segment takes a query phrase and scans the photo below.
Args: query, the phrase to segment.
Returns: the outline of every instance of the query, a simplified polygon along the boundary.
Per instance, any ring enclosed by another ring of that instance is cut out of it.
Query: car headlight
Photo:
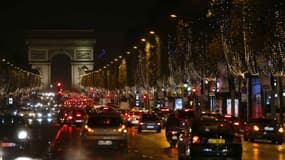
[[[280,127],[278,130],[279,133],[284,133],[284,128]]]
[[[259,127],[256,125],[254,125],[253,128],[254,131],[259,131]]]
[[[38,117],[42,117],[42,113],[38,113],[37,115]]]
[[[19,131],[18,135],[18,139],[27,139],[28,138],[28,134],[27,131],[21,130],[23,131]]]

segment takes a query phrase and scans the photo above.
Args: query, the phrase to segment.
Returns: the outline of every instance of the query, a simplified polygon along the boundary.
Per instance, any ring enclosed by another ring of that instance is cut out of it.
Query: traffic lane
[[[172,160],[176,160],[178,155],[177,150],[176,148],[171,148],[165,137],[165,131],[163,128],[160,133],[156,133],[156,131],[143,131],[140,133],[137,132],[137,127],[133,127],[129,129],[129,140],[130,138],[129,145],[129,153],[135,153],[133,154],[137,156],[136,158],[147,159],[155,159]]]
[[[162,133],[148,132],[138,133],[136,128],[132,127],[128,129],[128,147],[127,151],[122,149],[113,149],[87,148],[86,144],[82,144],[80,140],[80,128],[76,127],[72,127],[65,125],[59,129],[51,146],[51,155],[50,159],[63,160],[68,160],[72,159],[77,160],[89,160],[91,156],[93,160],[94,159],[115,160],[134,159],[139,160],[153,159],[157,159],[172,160],[177,159],[177,150],[169,147],[164,136],[164,131],[160,132]]]
[[[80,136],[80,128],[78,127],[72,127],[67,125],[63,125],[58,131],[55,137],[53,142],[51,143],[50,150],[49,159],[54,160],[87,160],[91,159],[118,160],[123,160],[127,158],[128,154],[126,151],[125,153],[120,150],[112,149],[98,149],[88,148],[86,144],[81,143]]]
[[[264,141],[260,140],[261,141],[251,142],[243,141],[243,160],[266,160],[270,159],[275,160],[284,160],[285,158],[285,143],[281,144],[282,145],[272,144],[272,143],[268,141]]]
[[[172,160],[177,159],[177,148],[170,148],[170,146],[166,140],[165,135],[165,129],[161,130],[161,133],[151,132],[146,132],[138,133],[136,127],[132,127],[128,129],[128,148],[127,153],[121,150],[111,149],[101,149],[85,148],[81,143],[79,133],[80,129],[75,127],[70,127],[66,125],[61,128],[57,132],[54,145],[56,149],[57,153],[55,160],[89,160],[91,156],[93,160],[94,159],[114,160],[129,159],[135,159],[140,160],[155,159]],[[281,160],[285,159],[285,144],[279,145],[273,144],[266,142],[249,142],[243,141],[243,160],[269,160],[267,159]]]

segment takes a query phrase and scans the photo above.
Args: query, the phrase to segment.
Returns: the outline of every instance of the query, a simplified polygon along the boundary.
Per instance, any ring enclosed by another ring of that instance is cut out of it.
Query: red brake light
[[[82,116],[79,112],[78,114],[77,112],[76,117],[81,117]]]
[[[233,123],[235,126],[239,126],[240,125],[239,122],[235,122]]]
[[[232,116],[228,114],[224,115],[224,118],[231,118]]]

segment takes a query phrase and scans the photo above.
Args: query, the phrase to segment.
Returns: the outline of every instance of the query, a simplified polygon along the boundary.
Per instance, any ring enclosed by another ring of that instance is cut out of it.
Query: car
[[[240,119],[237,117],[227,114],[225,114],[224,117],[224,121],[226,121],[230,123],[234,126],[235,130],[236,131],[240,133],[244,132],[243,131],[243,126]]]
[[[42,108],[44,109],[40,109],[36,111],[36,120],[40,123],[49,123],[53,121],[53,115],[52,111],[48,108]]]
[[[191,109],[183,109],[175,111],[178,112],[178,119],[180,120],[180,124],[179,127],[182,132],[191,125],[192,120],[196,118],[197,116],[197,114],[195,110]]]
[[[31,135],[26,123],[25,119],[21,116],[20,115],[4,114],[5,115],[0,115],[0,147],[6,156],[15,156],[16,152],[17,154],[19,153],[28,151],[29,149],[30,144],[31,140]]]
[[[81,126],[85,119],[87,115],[86,111],[83,109],[73,109],[71,112],[70,124],[73,125],[77,126]]]
[[[130,111],[128,114],[127,123],[128,121],[128,126],[137,126],[139,123],[140,118],[141,120],[141,114],[142,116],[143,112],[137,111]]]
[[[193,120],[190,128],[187,128],[183,135],[179,136],[178,149],[178,160],[187,159],[199,159],[199,160],[215,158],[216,159],[234,159],[241,160],[242,156],[242,142],[241,135],[236,132],[235,131],[232,124],[229,123],[214,117],[201,118]]]
[[[217,118],[221,120],[224,119],[223,115],[221,113],[213,111],[203,111],[200,113],[200,117],[203,117],[201,118],[206,117],[207,118],[208,117],[212,117]]]
[[[28,120],[30,120],[28,119],[33,120],[36,116],[36,114],[34,110],[30,108],[25,107],[21,107],[18,112],[18,116],[19,115],[25,119]]]
[[[92,115],[88,116],[88,117],[83,124],[80,131],[81,140],[83,145],[87,145],[89,149],[90,148],[114,148],[123,149],[127,150],[128,146],[128,131],[126,126],[123,122],[123,120],[121,114],[117,112],[113,112],[109,111],[107,112],[102,112]]]
[[[137,132],[140,132],[148,130],[154,131],[153,130],[159,133],[161,132],[161,119],[155,114],[144,113],[144,115],[143,113],[139,122],[137,130],[139,131]]]
[[[69,124],[71,123],[71,119],[73,118],[71,114],[71,110],[68,108],[62,108],[59,112],[57,116],[57,121],[60,125]]]
[[[273,143],[282,144],[284,135],[284,126],[275,119],[267,118],[261,117],[263,118],[256,118],[252,119],[249,123],[245,124],[244,129],[244,139],[252,141],[252,142],[259,139],[260,140],[269,140]]]

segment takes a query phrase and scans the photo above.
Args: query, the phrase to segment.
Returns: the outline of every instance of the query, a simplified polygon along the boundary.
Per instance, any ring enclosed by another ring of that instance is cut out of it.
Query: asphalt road
[[[53,124],[55,125],[31,125],[33,136],[31,150],[27,153],[26,159],[16,159],[19,160],[25,160],[38,159],[45,160],[48,154],[49,144],[48,142],[52,143],[56,146],[57,154],[53,159],[54,160],[103,160],[177,160],[177,148],[170,148],[164,136],[164,129],[161,133],[149,132],[138,133],[136,128],[134,127],[129,128],[129,146],[127,151],[112,149],[94,149],[82,147],[79,135],[79,128],[67,126],[68,125],[61,126]],[[243,160],[266,160],[270,159],[275,160],[285,160],[285,142],[281,145],[271,144],[270,142],[262,141],[252,143],[243,141]]]

